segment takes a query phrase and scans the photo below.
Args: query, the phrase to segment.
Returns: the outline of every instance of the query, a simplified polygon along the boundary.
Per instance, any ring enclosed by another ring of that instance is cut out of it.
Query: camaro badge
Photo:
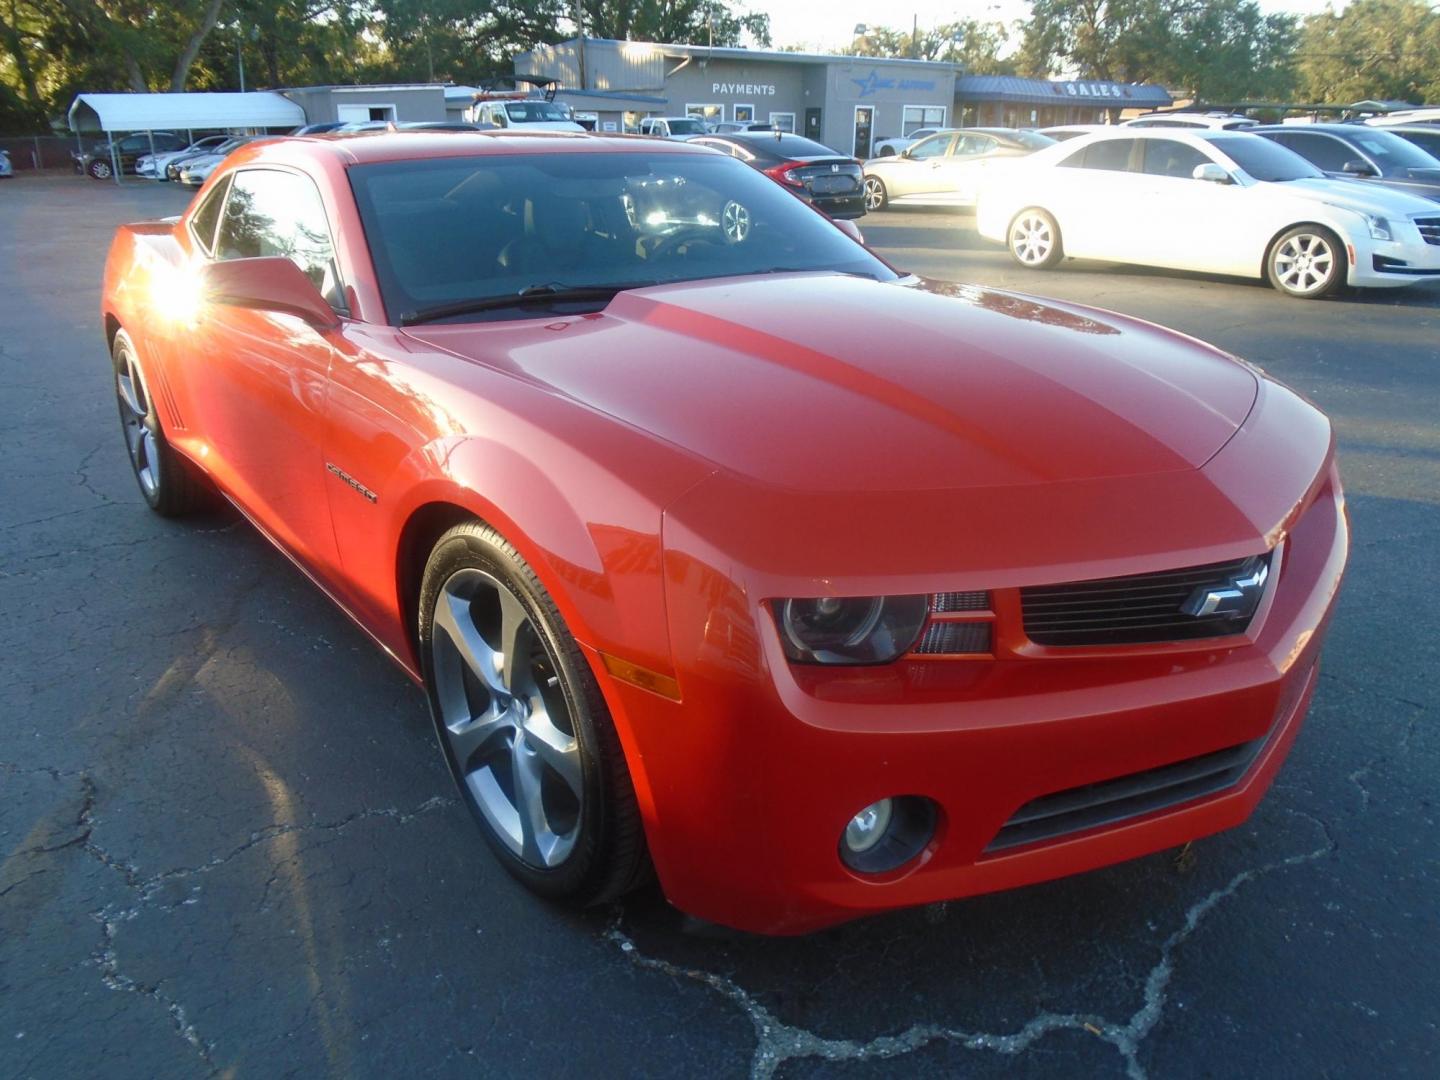
[[[1268,562],[1260,561],[1244,568],[1227,583],[1219,585],[1203,585],[1195,589],[1179,609],[1184,613],[1196,617],[1218,615],[1236,618],[1253,615],[1263,593],[1269,570]]]
[[[332,463],[326,462],[326,469],[372,503],[376,503],[378,499],[377,494],[362,484],[353,477]]]

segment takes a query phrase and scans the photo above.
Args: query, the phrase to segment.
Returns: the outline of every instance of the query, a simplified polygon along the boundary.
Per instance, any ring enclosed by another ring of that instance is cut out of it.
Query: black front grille
[[[1268,555],[1169,571],[1021,589],[1024,628],[1031,641],[1046,646],[1092,646],[1172,642],[1238,634],[1247,629],[1251,615],[1217,614],[1196,616],[1185,613],[1181,608],[1198,588],[1211,585],[1224,587],[1268,559]]]
[[[933,622],[926,628],[913,653],[925,655],[942,655],[988,653],[991,649],[991,627],[989,622]]]
[[[1440,246],[1440,217],[1423,217],[1414,219],[1424,240],[1429,244]]]
[[[971,591],[967,592],[947,592],[935,594],[933,598],[933,611],[940,612],[981,611],[988,610],[990,604],[989,591]]]
[[[1026,804],[1009,819],[985,850],[990,852],[1051,839],[1125,820],[1223,791],[1237,783],[1249,769],[1266,740],[1262,738],[1161,767],[1040,797]]]

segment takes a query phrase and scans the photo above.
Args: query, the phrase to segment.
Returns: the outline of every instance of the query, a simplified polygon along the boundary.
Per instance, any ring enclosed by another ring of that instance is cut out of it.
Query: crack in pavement
[[[107,905],[89,913],[99,926],[102,940],[90,958],[106,988],[147,997],[163,1006],[177,1034],[196,1052],[211,1076],[221,1072],[214,1059],[215,1042],[204,1038],[179,1001],[164,992],[160,983],[144,983],[123,972],[116,948],[117,931],[121,923],[135,919],[166,883],[212,872],[252,848],[294,832],[340,832],[363,820],[386,819],[402,825],[438,808],[453,805],[457,800],[440,796],[431,797],[410,811],[393,808],[363,809],[334,822],[273,824],[251,833],[250,837],[224,854],[198,866],[173,869],[145,877],[134,863],[113,856],[92,838],[99,823],[95,815],[97,787],[86,773],[79,773],[83,801],[76,822],[80,833],[69,841],[48,850],[77,846],[87,855],[120,875],[126,886],[138,894],[130,907]],[[41,773],[59,779],[62,774],[58,769],[25,769],[0,763],[6,771]]]
[[[1139,1059],[1140,1046],[1161,1021],[1174,973],[1175,952],[1191,937],[1209,914],[1248,883],[1268,874],[1324,858],[1339,849],[1330,828],[1320,819],[1303,811],[1281,808],[1316,825],[1326,841],[1320,847],[1243,871],[1187,908],[1182,924],[1161,944],[1159,960],[1145,978],[1141,1007],[1121,1024],[1094,1014],[1045,1012],[1034,1017],[1013,1033],[986,1033],[933,1024],[917,1024],[900,1033],[863,1040],[826,1037],[784,1022],[731,977],[698,968],[690,968],[644,954],[621,927],[618,914],[605,935],[635,966],[700,983],[735,1004],[750,1021],[758,1038],[750,1069],[751,1080],[770,1080],[786,1061],[814,1057],[829,1061],[858,1061],[895,1058],[914,1052],[933,1042],[950,1042],[971,1050],[984,1050],[1007,1055],[1021,1054],[1046,1035],[1063,1030],[1084,1031],[1111,1044],[1123,1058],[1130,1080],[1145,1080],[1147,1074]]]

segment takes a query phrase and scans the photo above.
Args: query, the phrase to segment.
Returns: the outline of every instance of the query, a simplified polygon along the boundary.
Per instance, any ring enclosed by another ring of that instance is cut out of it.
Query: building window
[[[769,112],[769,121],[772,127],[779,131],[793,133],[795,129],[796,114],[792,112]]]
[[[686,104],[686,115],[700,118],[709,124],[725,121],[725,107],[720,104]]]
[[[625,111],[622,117],[622,131],[629,133],[633,133],[638,132],[642,118],[640,113],[636,111]]]
[[[914,106],[908,105],[903,107],[902,128],[902,136],[907,137],[914,131],[920,129],[936,129],[945,127],[946,111],[945,106]]]
[[[746,123],[753,122],[755,115],[755,108],[753,104],[737,104],[732,107],[732,120]]]

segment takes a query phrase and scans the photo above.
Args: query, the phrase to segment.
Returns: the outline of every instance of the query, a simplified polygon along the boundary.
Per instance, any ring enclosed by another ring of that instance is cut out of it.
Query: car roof
[[[420,130],[332,132],[276,137],[263,143],[246,160],[252,161],[295,154],[310,155],[331,155],[345,165],[366,164],[408,160],[530,153],[642,152],[647,153],[707,153],[706,149],[681,142],[665,142],[639,136],[615,134],[599,135],[581,131],[529,131],[522,129],[465,132]]]
[[[1363,125],[1340,123],[1322,123],[1292,124],[1266,124],[1249,130],[1261,132],[1317,132],[1338,135],[1353,135],[1374,132],[1375,128]]]

